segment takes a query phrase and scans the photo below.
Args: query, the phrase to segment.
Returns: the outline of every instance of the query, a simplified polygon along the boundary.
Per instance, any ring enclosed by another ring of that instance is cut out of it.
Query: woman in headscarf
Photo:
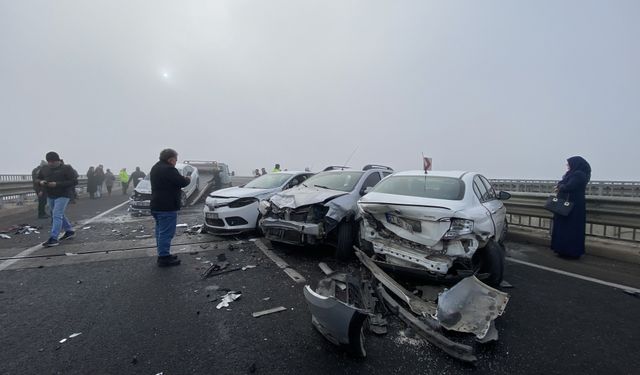
[[[587,184],[590,180],[591,176],[591,168],[588,162],[583,158],[579,156],[573,156],[567,160],[567,171],[560,182],[556,186],[558,198],[561,198],[573,203],[573,207],[568,216],[554,214],[551,243],[551,249],[556,252],[558,256],[568,258],[577,259],[585,253],[585,236],[586,214],[585,192]]]
[[[95,174],[95,169],[92,165],[87,172],[86,174],[87,178],[87,191],[90,195],[90,199],[95,199],[95,194],[97,190],[97,182]]]

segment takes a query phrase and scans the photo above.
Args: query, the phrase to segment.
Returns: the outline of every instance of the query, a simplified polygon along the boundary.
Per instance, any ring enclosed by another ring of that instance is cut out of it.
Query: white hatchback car
[[[259,230],[258,224],[260,217],[258,207],[261,200],[268,199],[275,194],[298,185],[314,174],[309,172],[285,171],[260,176],[241,187],[232,187],[211,192],[206,199],[203,211],[204,221],[204,231],[221,234],[233,234],[246,231]]]
[[[491,286],[498,286],[502,279],[504,260],[504,251],[501,245],[506,232],[506,209],[502,201],[509,198],[511,194],[504,192],[496,193],[487,179],[478,173],[451,171],[431,171],[427,174],[422,171],[408,171],[394,174],[379,182],[371,192],[359,200],[358,205],[361,218],[361,237],[380,265],[392,270],[428,275],[440,280],[456,280],[474,273]]]
[[[151,214],[150,208],[151,194],[151,187],[150,176],[148,173],[145,178],[139,182],[137,186],[135,187],[129,203],[129,211],[135,215],[147,215]],[[178,163],[175,167],[182,176],[187,176],[191,178],[191,182],[186,187],[182,188],[181,202],[181,206],[185,207],[189,198],[196,192],[199,186],[199,174],[197,168],[188,164]]]

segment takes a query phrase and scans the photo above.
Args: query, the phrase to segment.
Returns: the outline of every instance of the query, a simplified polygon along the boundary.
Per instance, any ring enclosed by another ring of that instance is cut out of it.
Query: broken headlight
[[[306,220],[306,222],[312,223],[321,221],[325,216],[329,209],[328,207],[321,205],[314,205],[309,208]]]
[[[463,219],[459,219],[453,218],[455,219],[451,219],[451,224],[449,230],[445,234],[443,238],[446,239],[454,239],[463,235],[472,234],[474,227],[474,222],[471,220]]]
[[[268,200],[261,200],[258,207],[259,212],[264,216],[269,210],[270,212],[271,204]]]

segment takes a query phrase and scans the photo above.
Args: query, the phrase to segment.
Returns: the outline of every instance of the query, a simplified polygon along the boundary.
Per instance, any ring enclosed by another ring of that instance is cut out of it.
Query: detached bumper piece
[[[312,315],[312,323],[325,338],[334,344],[346,347],[353,355],[361,357],[367,356],[364,346],[364,328],[379,334],[375,321],[382,318],[375,311],[390,311],[415,330],[417,334],[452,357],[465,362],[476,362],[477,358],[472,346],[453,341],[445,335],[446,330],[471,333],[482,343],[497,339],[497,332],[493,321],[504,312],[509,298],[507,294],[486,285],[473,276],[464,279],[454,286],[439,293],[436,305],[435,300],[425,300],[414,295],[387,274],[366,254],[354,246],[357,257],[368,272],[364,271],[361,278],[334,273],[320,282],[315,292],[307,285],[303,291]],[[336,298],[336,285],[342,286],[342,298]],[[341,284],[346,281],[346,289]]]

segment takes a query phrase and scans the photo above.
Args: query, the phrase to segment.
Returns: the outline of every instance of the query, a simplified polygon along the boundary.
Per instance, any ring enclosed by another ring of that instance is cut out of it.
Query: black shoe
[[[73,231],[66,231],[60,239],[61,241],[64,240],[69,239],[75,237],[75,232]]]
[[[49,238],[46,242],[42,243],[42,246],[45,247],[52,247],[57,246],[59,245],[59,241],[57,239],[53,238]]]
[[[157,265],[160,267],[178,266],[181,262],[180,259],[175,258],[171,255],[167,256],[157,257]]]
[[[174,254],[173,254],[169,256],[173,259],[178,259],[178,256]]]

